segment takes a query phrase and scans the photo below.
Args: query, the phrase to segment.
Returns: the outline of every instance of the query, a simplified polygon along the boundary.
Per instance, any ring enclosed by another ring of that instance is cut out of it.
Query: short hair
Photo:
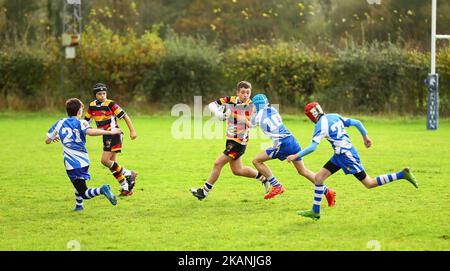
[[[250,83],[247,81],[242,81],[238,83],[236,89],[237,91],[241,89],[242,88],[246,88],[246,89],[250,88],[250,89],[252,88],[251,83]]]
[[[69,117],[70,116],[76,116],[78,112],[83,106],[83,104],[79,99],[75,98],[71,98],[66,101],[66,111]]]

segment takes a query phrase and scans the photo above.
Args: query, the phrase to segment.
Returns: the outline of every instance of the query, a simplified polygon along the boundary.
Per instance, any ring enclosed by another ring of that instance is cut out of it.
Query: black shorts
[[[123,137],[122,133],[117,135],[104,135],[103,138],[103,151],[114,152],[119,153],[121,152]]]
[[[239,143],[233,140],[227,140],[226,143],[226,148],[224,152],[223,153],[228,156],[236,160],[244,154],[246,149],[246,145],[239,144]]]

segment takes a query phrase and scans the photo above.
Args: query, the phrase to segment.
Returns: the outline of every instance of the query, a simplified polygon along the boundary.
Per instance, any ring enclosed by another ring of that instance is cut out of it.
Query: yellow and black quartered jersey
[[[111,127],[115,128],[119,128],[117,121],[117,119],[120,119],[124,117],[126,113],[118,104],[111,100],[107,100],[102,103],[97,100],[90,103],[85,116],[85,120],[89,121],[93,118],[95,121],[98,129],[106,130],[107,131],[111,130]]]
[[[246,121],[250,121],[253,110],[253,105],[251,99],[249,99],[244,103],[236,96],[231,96],[227,97],[221,98],[215,101],[219,105],[226,105],[227,109],[231,109],[231,114],[227,121],[227,139],[233,140],[243,145],[246,145],[250,128],[245,121],[238,121],[238,116],[245,116]]]

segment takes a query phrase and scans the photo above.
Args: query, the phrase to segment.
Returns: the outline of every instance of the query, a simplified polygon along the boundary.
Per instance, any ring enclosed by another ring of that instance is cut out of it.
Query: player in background
[[[270,183],[272,187],[269,193],[264,196],[264,199],[269,199],[279,194],[283,193],[285,189],[281,183],[277,180],[268,166],[264,162],[274,159],[278,159],[283,162],[289,155],[295,154],[302,150],[296,139],[283,123],[281,116],[275,108],[271,106],[265,94],[258,94],[253,97],[252,101],[256,109],[256,114],[251,118],[251,127],[259,126],[264,133],[266,135],[272,139],[274,144],[273,146],[260,153],[254,158],[253,163],[257,170],[265,176]],[[298,173],[309,180],[314,184],[315,174],[304,166],[301,156],[292,162]],[[329,206],[334,206],[336,195],[335,191],[324,186],[324,191]]]
[[[380,175],[375,178],[371,178],[365,171],[356,150],[352,144],[348,135],[345,130],[345,127],[354,126],[358,129],[362,136],[365,147],[368,148],[372,146],[372,140],[368,137],[366,129],[359,120],[343,117],[338,114],[325,114],[320,106],[317,102],[313,102],[306,105],[304,111],[308,118],[315,123],[315,127],[312,142],[308,147],[296,154],[290,155],[287,159],[291,162],[308,154],[314,151],[322,139],[326,138],[331,144],[335,154],[331,158],[315,176],[315,189],[313,205],[311,210],[299,211],[299,215],[315,219],[320,219],[320,205],[324,189],[324,181],[331,175],[341,169],[347,174],[352,174],[368,189],[384,185],[397,180],[404,179],[411,183],[414,187],[418,188],[418,182],[408,167],[399,172],[388,174]]]
[[[105,84],[101,83],[97,83],[93,88],[93,93],[96,99],[90,103],[85,115],[85,120],[89,122],[94,119],[98,129],[108,131],[114,128],[119,128],[118,119],[124,119],[130,132],[130,137],[132,140],[136,139],[136,133],[131,120],[127,113],[116,103],[113,100],[107,99],[107,92],[108,90]],[[115,135],[103,135],[103,151],[101,159],[101,163],[110,170],[114,177],[119,183],[121,185],[120,196],[132,196],[137,174],[137,173],[118,164],[117,159],[117,155],[121,152],[123,140],[123,134],[117,134]]]
[[[115,129],[108,131],[91,128],[88,122],[84,120],[80,120],[83,110],[83,104],[79,99],[71,98],[66,101],[66,109],[68,116],[56,122],[48,131],[45,141],[46,144],[61,141],[63,148],[63,156],[67,174],[75,189],[76,203],[75,211],[79,211],[83,210],[83,200],[92,198],[103,194],[113,205],[117,204],[115,196],[110,190],[110,186],[106,184],[98,188],[88,188],[85,181],[91,179],[89,172],[89,157],[85,146],[86,140],[86,135],[94,136],[105,135],[116,135],[121,133],[121,129]]]
[[[190,190],[193,195],[200,200],[204,199],[213,187],[220,175],[222,168],[229,163],[231,170],[234,175],[257,179],[263,183],[267,191],[271,187],[262,174],[254,169],[243,165],[242,160],[242,156],[245,152],[248,140],[248,135],[250,128],[250,119],[253,112],[253,106],[250,98],[251,94],[251,84],[246,81],[242,81],[237,84],[236,91],[236,96],[232,96],[221,98],[209,104],[209,108],[219,120],[227,120],[227,137],[225,150],[219,156],[214,163],[212,171],[202,188],[197,189],[193,188]],[[223,106],[222,110],[219,109]]]

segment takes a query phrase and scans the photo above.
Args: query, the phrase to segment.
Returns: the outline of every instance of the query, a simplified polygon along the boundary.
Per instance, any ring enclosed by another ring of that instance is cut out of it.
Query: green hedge
[[[3,50],[0,54],[0,84],[2,107],[14,109],[27,106],[32,110],[57,105],[70,96],[79,96],[86,101],[92,99],[91,88],[97,82],[104,82],[111,88],[111,97],[122,104],[145,105],[158,103],[170,106],[176,103],[193,103],[193,95],[202,95],[204,103],[221,96],[233,94],[236,82],[243,80],[250,81],[254,87],[253,93],[261,92],[266,93],[271,101],[285,107],[303,108],[304,104],[312,100],[319,100],[328,111],[355,113],[373,113],[426,114],[427,92],[424,81],[429,71],[429,54],[404,48],[395,44],[374,44],[363,46],[350,45],[344,49],[331,49],[326,53],[319,53],[298,43],[279,42],[272,45],[262,45],[251,47],[238,47],[222,52],[204,40],[178,36],[172,33],[164,41],[153,31],[137,37],[131,29],[122,36],[117,36],[100,24],[87,27],[83,36],[82,46],[77,48],[78,59],[74,60],[62,60],[55,44],[31,50]],[[440,116],[450,116],[450,47],[440,49],[438,54],[437,69],[440,76]],[[16,105],[7,102],[13,97],[31,101],[33,103]],[[64,63],[65,84],[60,86],[61,60]]]

